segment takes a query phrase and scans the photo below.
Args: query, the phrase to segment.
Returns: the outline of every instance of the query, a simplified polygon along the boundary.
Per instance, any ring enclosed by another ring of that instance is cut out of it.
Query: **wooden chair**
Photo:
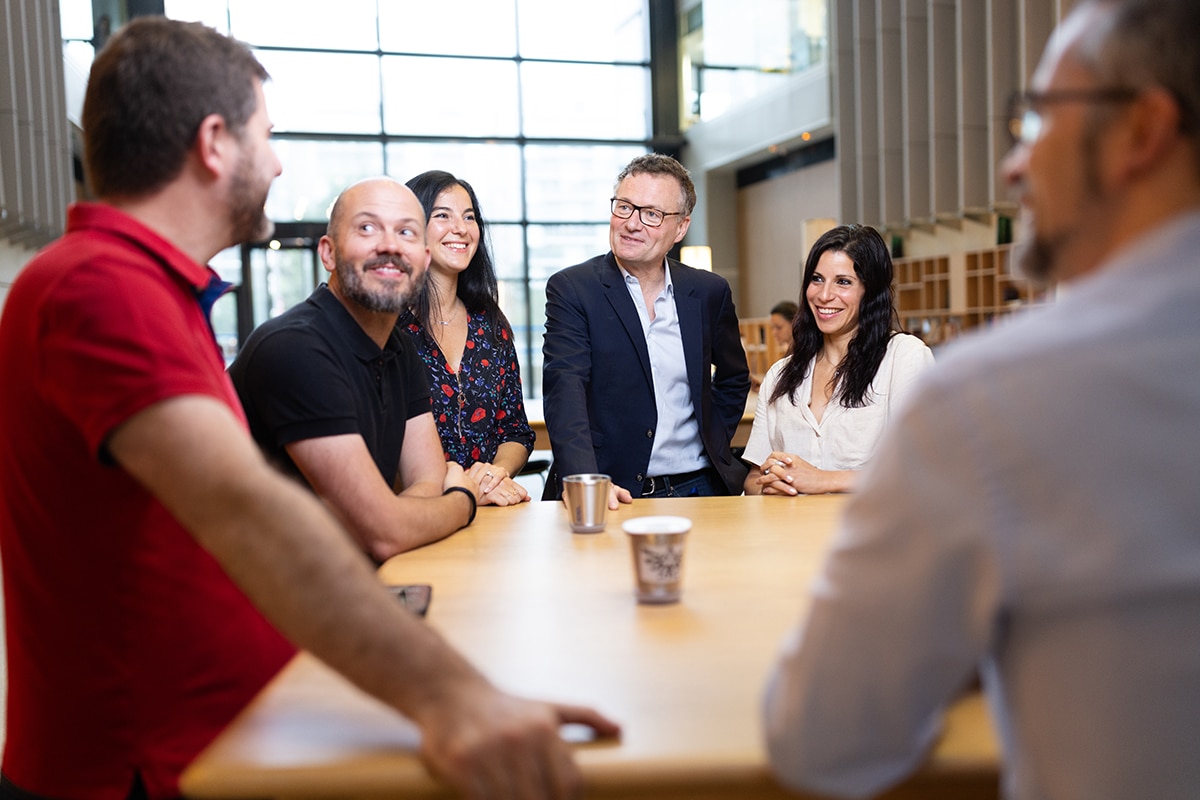
[[[746,352],[748,366],[752,381],[752,389],[756,391],[762,379],[771,365],[772,365],[786,354],[784,347],[777,342],[770,328],[770,317],[739,319],[739,328],[743,346]]]
[[[743,346],[746,352],[749,370],[752,375],[761,377],[773,361],[770,357],[770,348],[775,345],[769,329],[769,317],[747,318],[739,320],[739,329]]]

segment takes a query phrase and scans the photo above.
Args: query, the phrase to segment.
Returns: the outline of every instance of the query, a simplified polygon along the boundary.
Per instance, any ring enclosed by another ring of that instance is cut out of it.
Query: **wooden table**
[[[844,499],[826,496],[794,498],[760,497],[639,500],[611,515],[605,533],[570,534],[562,504],[536,502],[512,509],[482,508],[473,526],[441,542],[389,560],[379,572],[388,583],[431,583],[434,588],[428,620],[501,687],[527,695],[592,705],[624,725],[622,741],[579,744],[577,754],[591,798],[713,798],[790,797],[775,785],[767,772],[759,709],[765,681],[783,635],[801,618],[809,580],[818,567]],[[446,790],[428,778],[412,754],[416,733],[402,717],[358,691],[310,656],[300,655],[183,776],[184,793],[195,798],[276,797],[446,797]],[[997,797],[997,746],[980,698],[969,695],[954,708],[930,763],[888,798]],[[634,600],[631,560],[620,522],[635,516],[666,513],[689,516],[694,523],[684,560],[684,601],[669,607],[638,606]]]
[[[551,445],[547,432],[542,402],[540,398],[534,399],[530,398],[525,400],[526,411],[529,423],[535,434],[535,441],[534,450],[551,451]],[[757,401],[757,392],[749,392],[743,414],[732,441],[732,445],[744,447],[748,440],[754,417]]]

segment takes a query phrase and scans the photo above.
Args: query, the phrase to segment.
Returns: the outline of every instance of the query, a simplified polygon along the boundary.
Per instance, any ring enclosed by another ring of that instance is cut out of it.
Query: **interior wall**
[[[5,301],[9,290],[18,273],[33,255],[34,251],[0,239],[0,314],[2,314]]]
[[[741,290],[745,285],[741,243],[749,238],[739,225],[737,171],[740,167],[769,158],[780,149],[798,146],[809,140],[817,141],[833,135],[830,98],[830,78],[828,68],[821,66],[794,75],[775,91],[748,99],[736,112],[693,125],[687,132],[687,141],[682,160],[691,173],[699,199],[684,245],[708,245],[712,250],[714,270],[730,281],[739,316],[753,316],[745,309],[757,306]]]
[[[741,317],[765,316],[776,303],[783,299],[798,300],[804,259],[815,238],[835,224],[840,201],[838,187],[839,167],[834,159],[747,186],[737,191],[737,218],[739,262],[737,309]]]

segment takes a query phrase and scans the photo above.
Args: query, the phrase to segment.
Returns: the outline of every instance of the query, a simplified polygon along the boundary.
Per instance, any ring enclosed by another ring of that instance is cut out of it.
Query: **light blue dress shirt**
[[[678,315],[674,299],[674,291],[669,268],[665,269],[666,275],[664,287],[654,302],[654,320],[650,319],[638,279],[619,266],[640,319],[649,354],[657,413],[657,423],[647,476],[672,475],[690,472],[710,466],[700,438],[699,426],[692,402]]]

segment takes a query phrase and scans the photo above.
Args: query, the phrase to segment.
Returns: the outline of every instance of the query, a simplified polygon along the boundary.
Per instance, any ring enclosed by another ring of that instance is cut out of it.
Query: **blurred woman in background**
[[[792,342],[792,325],[799,306],[794,302],[787,299],[776,304],[771,310],[769,316],[769,331],[779,348],[780,357],[785,356],[790,353]],[[760,391],[763,375],[751,373],[751,390],[755,392]]]

